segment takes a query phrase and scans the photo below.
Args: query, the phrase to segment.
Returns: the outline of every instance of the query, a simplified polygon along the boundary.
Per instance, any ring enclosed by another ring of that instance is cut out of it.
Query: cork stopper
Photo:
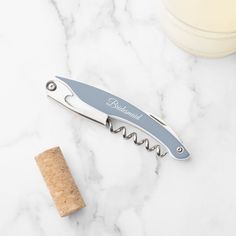
[[[53,199],[60,215],[62,217],[69,215],[79,210],[85,206],[85,204],[78,188],[67,165],[63,155],[59,147],[55,147],[47,150],[35,157],[37,163]]]

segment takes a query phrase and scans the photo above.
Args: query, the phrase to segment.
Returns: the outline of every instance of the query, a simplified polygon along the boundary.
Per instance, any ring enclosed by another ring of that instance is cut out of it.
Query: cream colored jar
[[[162,0],[161,11],[161,18],[164,29],[169,37],[179,46],[195,55],[210,57],[220,57],[236,52],[236,0]]]

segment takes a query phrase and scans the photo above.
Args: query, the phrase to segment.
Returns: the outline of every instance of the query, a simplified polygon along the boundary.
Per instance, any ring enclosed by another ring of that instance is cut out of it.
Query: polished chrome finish
[[[177,147],[177,151],[178,153],[182,153],[184,150],[185,149],[181,146],[179,147]]]
[[[63,105],[69,109],[85,117],[101,124],[106,125],[108,115],[90,106],[86,103],[84,102],[76,96],[71,88],[63,82],[57,79],[54,80],[50,81],[46,84],[47,91],[47,95]]]
[[[48,81],[46,85],[47,90],[51,91],[55,91],[57,87],[56,83],[53,81]]]
[[[107,127],[109,128],[110,132],[115,134],[118,133],[122,132],[122,137],[127,140],[133,138],[134,145],[135,144],[139,146],[145,144],[145,147],[147,151],[151,152],[155,150],[156,150],[156,156],[160,157],[164,157],[167,153],[168,152],[162,153],[161,149],[161,145],[157,144],[151,147],[150,148],[150,143],[148,138],[143,139],[139,141],[138,140],[138,136],[136,132],[134,132],[127,134],[127,130],[125,126],[122,126],[116,129],[113,128],[113,124],[111,120],[111,119],[108,118],[107,121]]]

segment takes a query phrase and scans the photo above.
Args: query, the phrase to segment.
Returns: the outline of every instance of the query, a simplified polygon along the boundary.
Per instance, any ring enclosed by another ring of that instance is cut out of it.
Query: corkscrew
[[[144,144],[147,151],[151,152],[156,150],[156,156],[159,157],[163,157],[168,153],[166,152],[162,152],[161,146],[160,144],[152,145],[154,146],[150,147],[150,142],[148,138],[143,139],[139,140],[138,141],[138,136],[136,132],[132,132],[128,134],[127,133],[127,128],[124,126],[120,126],[119,128],[115,129],[113,128],[113,124],[111,120],[111,119],[108,118],[107,123],[107,127],[109,128],[110,132],[116,134],[122,132],[122,137],[127,140],[131,139],[133,136],[133,140],[134,144],[139,146]]]
[[[127,140],[132,139],[137,146],[144,145],[147,151],[151,152],[155,151],[157,157],[163,157],[168,153],[161,150],[165,149],[174,159],[183,160],[189,158],[189,153],[173,130],[168,127],[161,119],[151,114],[146,113],[128,102],[116,96],[102,90],[86,84],[76,81],[57,76],[55,79],[49,81],[46,85],[47,95],[71,110],[83,116],[107,127],[111,133],[122,133],[122,137]],[[134,126],[154,138],[158,143],[155,145],[151,146],[148,138],[138,139],[137,131],[128,133],[126,126],[121,126],[118,128],[114,129],[113,124],[113,119],[116,119]]]

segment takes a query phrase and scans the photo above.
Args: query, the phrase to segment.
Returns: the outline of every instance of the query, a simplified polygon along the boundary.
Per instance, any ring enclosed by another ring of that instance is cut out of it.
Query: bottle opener
[[[189,153],[175,133],[159,118],[143,111],[126,101],[116,96],[102,90],[86,84],[76,81],[57,76],[54,80],[49,81],[46,85],[47,95],[71,110],[83,116],[101,124],[108,128],[113,133],[122,133],[123,138],[128,139],[133,138],[133,142],[137,145],[141,145],[144,144],[147,151],[152,151],[156,150],[157,157],[164,157],[168,152],[163,153],[161,146],[162,144],[172,157],[178,160],[184,160],[189,158]],[[143,131],[147,134],[155,139],[159,143],[151,147],[148,137],[139,141],[136,132],[134,132],[127,134],[127,130],[125,126],[122,126],[117,129],[113,129],[113,118],[130,124]]]

